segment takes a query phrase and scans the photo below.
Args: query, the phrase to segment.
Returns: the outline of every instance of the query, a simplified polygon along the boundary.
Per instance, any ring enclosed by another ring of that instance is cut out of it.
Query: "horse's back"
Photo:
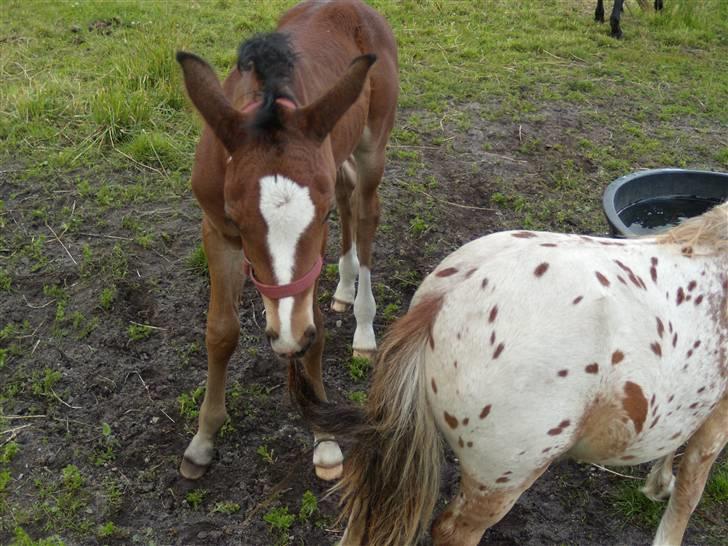
[[[564,235],[524,232],[506,232],[476,240],[452,254],[425,280],[414,300],[433,293],[443,294],[443,305],[433,329],[434,347],[426,355],[429,396],[437,423],[461,458],[481,469],[480,478],[490,482],[516,480],[519,467],[528,472],[567,452],[580,459],[627,464],[653,459],[675,448],[695,431],[725,393],[728,380],[725,359],[727,328],[715,310],[725,305],[725,260],[682,257],[676,248],[648,241],[622,242]]]

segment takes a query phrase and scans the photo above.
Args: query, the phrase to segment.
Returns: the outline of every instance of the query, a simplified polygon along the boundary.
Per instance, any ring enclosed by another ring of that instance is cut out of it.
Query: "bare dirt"
[[[332,525],[337,511],[335,498],[324,498],[327,485],[315,478],[311,464],[311,434],[287,400],[286,367],[269,351],[261,326],[264,322],[259,296],[248,285],[241,310],[241,345],[231,361],[228,385],[235,390],[228,398],[231,426],[220,440],[212,469],[196,484],[180,478],[177,471],[180,457],[197,425],[180,414],[178,397],[204,385],[206,373],[204,334],[209,282],[186,265],[186,258],[198,242],[200,213],[192,197],[96,210],[91,203],[81,225],[70,230],[61,238],[71,254],[80,260],[84,243],[90,245],[96,259],[87,269],[72,262],[42,220],[31,211],[46,205],[50,218],[67,215],[63,208],[84,203],[76,192],[75,173],[89,178],[96,185],[155,179],[138,171],[103,173],[103,181],[93,172],[72,173],[70,176],[24,177],[22,162],[6,165],[1,175],[0,199],[5,200],[7,242],[45,234],[44,252],[49,264],[33,273],[33,260],[14,261],[12,291],[0,293],[1,324],[29,321],[30,329],[19,342],[23,353],[10,359],[1,374],[3,384],[18,386],[11,401],[5,403],[5,415],[43,415],[41,418],[12,421],[9,426],[32,425],[18,433],[19,454],[9,466],[14,479],[7,499],[28,515],[18,522],[36,539],[60,527],[47,524],[59,515],[46,512],[55,505],[53,496],[40,495],[43,484],[57,483],[63,467],[75,464],[86,482],[77,497],[85,502],[81,511],[67,514],[66,523],[77,522],[59,533],[67,544],[334,544],[342,529]],[[375,250],[375,282],[379,308],[375,326],[380,337],[389,322],[382,315],[389,304],[391,314],[402,315],[418,283],[445,255],[469,240],[505,228],[518,227],[519,211],[507,206],[494,206],[494,192],[518,192],[531,205],[559,197],[548,180],[568,158],[576,161],[581,171],[580,191],[591,196],[579,210],[565,206],[562,218],[544,226],[570,226],[574,232],[606,234],[598,203],[606,181],[599,166],[570,151],[574,149],[574,132],[601,143],[600,127],[583,125],[583,118],[571,111],[545,110],[543,122],[490,122],[478,116],[483,106],[467,105],[463,109],[470,118],[469,128],[456,131],[443,144],[428,138],[410,148],[419,154],[413,179],[412,163],[392,150],[380,195],[384,214]],[[558,462],[525,495],[499,525],[486,532],[483,544],[526,546],[543,544],[650,544],[655,529],[615,509],[615,493],[627,480],[588,465]],[[330,313],[327,301],[320,302],[326,313],[325,383],[331,399],[347,401],[349,392],[367,388],[350,377],[347,367],[354,324],[353,315]],[[108,283],[113,267],[114,237],[129,237],[121,222],[128,214],[149,222],[166,235],[150,248],[128,245],[125,274],[118,281],[118,294],[108,312],[99,307],[98,294]],[[715,506],[692,518],[684,544],[699,545],[726,540],[725,507]],[[55,298],[43,292],[43,285],[62,285],[69,296],[69,309],[99,320],[97,327],[80,340],[70,327],[57,328]],[[316,493],[319,511],[307,519],[299,518],[283,533],[273,529],[262,517],[275,507],[285,506],[297,515],[306,489]],[[51,391],[34,392],[32,377],[47,368],[62,372]],[[457,467],[450,453],[445,472],[441,505],[456,491]],[[131,340],[127,332],[131,320],[156,327],[146,340]],[[337,218],[332,218],[327,263],[337,263]],[[212,511],[221,500],[240,504],[240,510],[231,515]],[[117,532],[100,539],[96,526],[108,521],[116,523]],[[185,499],[193,488],[207,491],[197,507]],[[335,287],[335,277],[324,275],[320,290],[331,295]],[[10,543],[13,524],[0,530],[0,543]],[[537,150],[523,151],[524,140],[540,142]],[[113,442],[102,434],[102,422],[110,425]],[[109,484],[116,484],[121,497],[114,500]],[[267,461],[259,453],[260,445],[273,455]],[[647,467],[633,469],[635,475],[646,476]],[[105,461],[102,455],[109,444],[113,453]]]

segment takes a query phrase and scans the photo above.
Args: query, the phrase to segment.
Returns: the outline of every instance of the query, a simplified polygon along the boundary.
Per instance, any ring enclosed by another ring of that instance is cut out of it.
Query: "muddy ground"
[[[121,185],[155,178],[143,170],[98,174],[85,171],[57,177],[54,173],[25,175],[29,166],[19,159],[1,167],[0,199],[5,201],[5,241],[19,241],[42,234],[46,265],[36,271],[33,256],[12,261],[12,290],[0,293],[0,315],[4,323],[29,324],[14,341],[18,349],[2,371],[5,414],[26,417],[5,422],[6,429],[30,425],[17,432],[18,454],[8,465],[13,477],[6,499],[12,506],[0,531],[0,544],[9,544],[18,525],[36,539],[56,532],[66,544],[282,544],[327,545],[340,538],[342,528],[335,526],[336,498],[323,498],[328,485],[316,479],[311,464],[311,435],[288,401],[285,366],[274,357],[264,340],[261,298],[248,285],[241,311],[241,343],[231,362],[228,384],[230,421],[218,443],[218,452],[209,473],[195,484],[180,478],[177,471],[181,455],[195,429],[194,404],[180,404],[179,396],[205,385],[204,327],[209,287],[206,277],[190,267],[188,257],[198,243],[200,214],[192,195],[97,209],[89,207],[83,221],[66,232],[61,241],[78,263],[73,263],[35,210],[43,205],[51,219],[80,213],[78,177],[89,179],[92,189],[111,181]],[[392,318],[403,313],[418,283],[447,253],[475,237],[524,223],[518,205],[493,195],[519,195],[533,209],[561,197],[549,178],[571,160],[578,167],[580,191],[588,196],[576,210],[567,200],[552,221],[548,210],[531,219],[535,226],[601,235],[608,233],[598,203],[607,181],[601,167],[575,151],[577,136],[601,145],[611,138],[586,113],[571,106],[545,108],[540,120],[525,124],[503,119],[493,121],[479,115],[494,105],[460,106],[469,124],[464,129],[441,119],[445,139],[424,138],[414,145],[393,144],[381,190],[383,214],[375,252],[374,284],[379,308],[375,326],[380,337]],[[581,544],[649,544],[655,526],[625,512],[616,501],[628,480],[592,466],[563,462],[553,465],[497,526],[487,532],[482,543],[501,545]],[[328,300],[336,285],[330,270],[320,284],[328,334],[325,381],[331,399],[347,401],[351,392],[365,390],[366,382],[353,381],[348,368],[354,318],[328,312]],[[684,543],[691,545],[726,543],[726,505],[713,504],[692,518]],[[122,223],[129,215],[149,221],[162,236],[150,248],[130,244],[122,257],[113,248],[130,235]],[[87,321],[98,320],[91,331],[81,337],[77,324],[58,319],[58,294],[42,287],[60,285],[73,303],[64,313],[78,312]],[[457,487],[457,466],[449,454],[440,509]],[[297,518],[278,529],[263,517],[282,506]],[[108,311],[101,308],[97,297],[113,278],[118,291]],[[318,510],[308,517],[298,516],[307,489],[318,497]],[[326,260],[336,264],[338,243],[337,221],[334,216]],[[128,328],[133,322],[155,326],[145,339],[131,339]],[[83,483],[77,488],[61,475],[70,464],[78,468]],[[401,111],[398,126],[406,128],[415,111]],[[693,167],[718,168],[699,155]],[[98,526],[113,521],[113,533],[101,533]],[[84,243],[92,249],[94,258],[83,261]],[[624,471],[644,478],[645,466]],[[240,505],[224,514],[220,502]],[[707,147],[712,134],[709,130],[700,137]],[[1,249],[8,259],[18,248]],[[61,372],[55,379],[44,370]]]

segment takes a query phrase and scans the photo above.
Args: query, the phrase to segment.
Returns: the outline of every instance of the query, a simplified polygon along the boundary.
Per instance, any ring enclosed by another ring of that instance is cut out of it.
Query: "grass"
[[[207,495],[207,490],[203,489],[195,488],[197,489],[192,489],[185,494],[185,500],[192,509],[196,509],[201,506],[202,503]]]
[[[358,382],[363,381],[367,377],[371,364],[368,358],[362,357],[351,357],[348,366],[350,376],[353,380]]]

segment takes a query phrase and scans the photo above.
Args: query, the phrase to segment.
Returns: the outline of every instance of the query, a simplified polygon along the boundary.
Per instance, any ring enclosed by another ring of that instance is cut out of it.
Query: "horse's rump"
[[[635,464],[665,455],[685,441],[702,423],[725,393],[728,382],[725,355],[728,330],[714,310],[725,308],[726,258],[682,256],[679,245],[660,245],[648,240],[625,242],[544,233],[512,232],[483,237],[453,253],[422,283],[415,300],[432,291],[443,295],[443,307],[433,328],[434,348],[426,353],[430,401],[439,427],[465,465],[478,469],[475,476],[485,484],[515,482],[562,454],[612,464]]]

